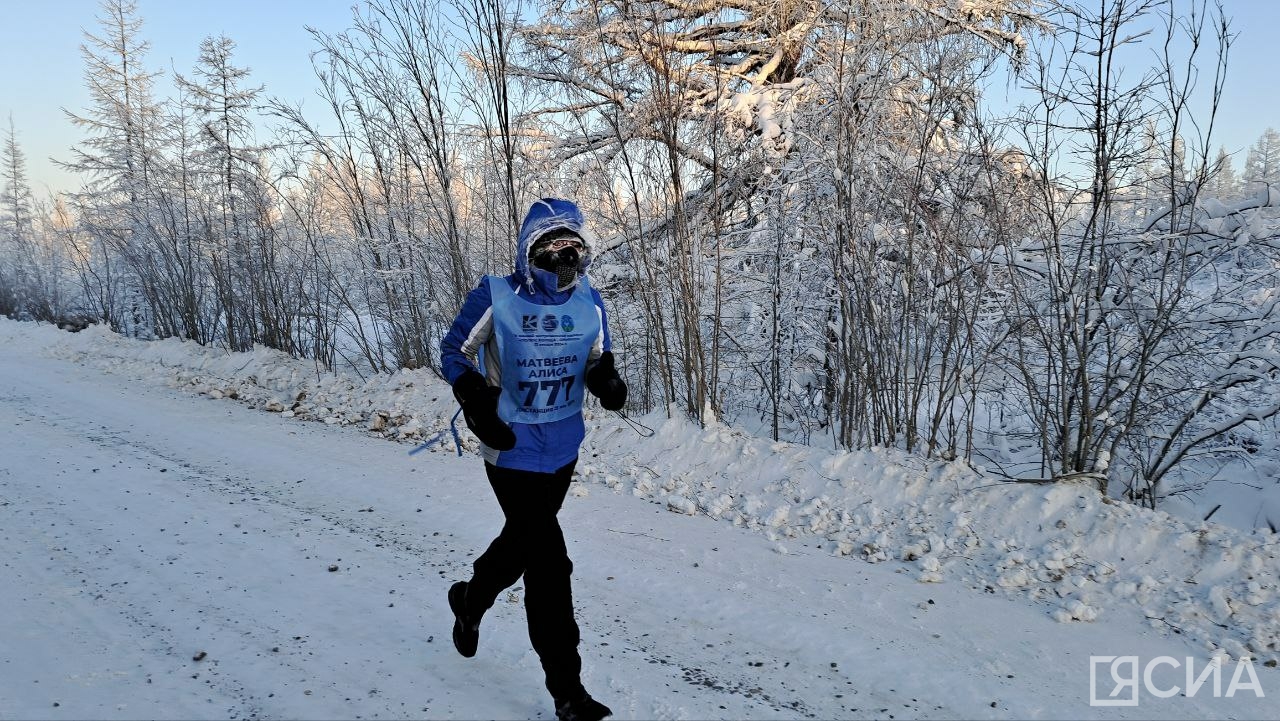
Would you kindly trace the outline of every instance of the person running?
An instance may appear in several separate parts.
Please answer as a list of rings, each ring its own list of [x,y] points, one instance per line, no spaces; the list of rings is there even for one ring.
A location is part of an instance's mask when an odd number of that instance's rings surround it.
[[[453,583],[447,595],[454,616],[453,639],[459,654],[470,658],[477,652],[480,620],[501,592],[524,577],[526,614],[531,643],[541,662],[558,719],[562,721],[597,721],[611,714],[610,709],[592,698],[582,684],[579,632],[574,616],[571,587],[572,566],[557,515],[567,492],[585,432],[582,410],[586,390],[596,396],[605,409],[620,410],[627,399],[627,387],[616,371],[603,301],[585,275],[592,249],[582,213],[572,201],[546,197],[532,204],[519,231],[514,272],[506,276],[484,276],[468,296],[441,345],[441,363],[468,426],[481,442],[486,474],[506,520],[500,533],[474,562],[471,580]]]

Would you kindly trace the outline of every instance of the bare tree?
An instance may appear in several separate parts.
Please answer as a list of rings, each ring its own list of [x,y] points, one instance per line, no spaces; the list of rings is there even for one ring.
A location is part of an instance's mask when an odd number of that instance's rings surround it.
[[[464,143],[451,131],[453,99],[441,78],[447,36],[429,6],[401,0],[371,3],[354,17],[355,28],[339,35],[313,33],[321,49],[314,59],[321,90],[340,132],[332,141],[297,109],[275,102],[270,110],[284,121],[289,144],[308,150],[323,167],[322,176],[342,201],[357,246],[340,258],[358,280],[345,295],[351,336],[358,339],[374,370],[437,365],[436,342],[473,282],[474,269],[489,262],[470,239],[462,219],[467,188],[461,183]]]
[[[1010,286],[1014,302],[1009,334],[1010,363],[1038,440],[1042,477],[1087,476],[1105,490],[1118,478],[1127,494],[1154,505],[1171,470],[1197,455],[1232,453],[1234,445],[1225,441],[1236,428],[1273,417],[1280,408],[1272,391],[1278,361],[1268,351],[1278,332],[1275,302],[1259,300],[1259,273],[1276,263],[1275,235],[1237,237],[1251,210],[1270,202],[1266,197],[1228,207],[1199,204],[1199,191],[1212,171],[1211,134],[1231,37],[1221,8],[1194,1],[1180,14],[1171,2],[1112,2],[1093,9],[1061,5],[1057,16],[1065,38],[1039,66],[1040,104],[1023,126],[1039,186],[1040,222],[1027,241],[1009,243],[1004,260],[1014,272]],[[1127,52],[1150,34],[1157,46],[1158,64],[1132,82],[1121,72]],[[1207,117],[1190,112],[1199,56],[1207,47],[1214,63]],[[1074,184],[1069,173],[1084,168],[1084,182]],[[1187,56],[1174,56],[1172,47],[1187,46]]]
[[[474,79],[463,79],[463,93],[477,116],[480,136],[486,144],[490,160],[487,166],[496,170],[501,180],[501,207],[505,210],[504,237],[510,240],[516,236],[521,219],[520,209],[529,198],[517,188],[517,159],[520,155],[519,142],[511,65],[514,54],[515,31],[522,9],[520,2],[513,3],[502,0],[453,0],[451,4],[458,16],[463,46],[461,50]]]

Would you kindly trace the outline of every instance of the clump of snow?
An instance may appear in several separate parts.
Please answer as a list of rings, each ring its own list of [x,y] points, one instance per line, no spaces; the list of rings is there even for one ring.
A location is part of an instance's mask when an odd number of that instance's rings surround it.
[[[693,501],[681,495],[672,495],[667,498],[667,504],[669,509],[675,512],[690,515],[694,515],[697,511],[697,506]]]
[[[1063,623],[1087,623],[1115,609],[1137,607],[1156,630],[1184,634],[1219,656],[1280,660],[1280,540],[1265,528],[1251,533],[1209,522],[1195,522],[1105,498],[1089,484],[1006,484],[961,462],[931,462],[891,449],[833,451],[771,441],[714,422],[701,429],[676,412],[655,411],[640,420],[656,429],[652,438],[640,438],[621,419],[589,407],[588,435],[582,450],[576,495],[593,485],[648,500],[672,512],[746,528],[772,540],[778,553],[791,552],[781,542],[873,563],[900,563],[921,582],[963,584],[978,592],[1024,599]],[[3,321],[7,332],[25,335],[54,355],[225,402],[229,400],[296,418],[352,426],[433,452],[455,452],[449,425],[456,407],[448,387],[428,370],[407,370],[363,380],[319,371],[310,363],[264,348],[236,354],[177,340],[136,342],[95,327],[72,336],[52,328]],[[475,451],[479,445],[459,423],[464,450]]]
[[[1060,622],[1083,621],[1092,621],[1097,617],[1098,613],[1097,609],[1078,599],[1070,599],[1060,608],[1053,612],[1053,617]]]

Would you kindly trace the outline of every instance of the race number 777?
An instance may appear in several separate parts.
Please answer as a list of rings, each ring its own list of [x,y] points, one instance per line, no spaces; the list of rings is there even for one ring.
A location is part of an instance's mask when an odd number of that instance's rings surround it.
[[[564,402],[568,402],[570,390],[576,377],[571,375],[562,378],[537,381],[518,381],[518,388],[527,392],[523,400],[523,407],[533,407],[540,391],[547,391],[548,395],[541,407],[550,407],[557,404],[557,400],[562,389],[564,393]]]

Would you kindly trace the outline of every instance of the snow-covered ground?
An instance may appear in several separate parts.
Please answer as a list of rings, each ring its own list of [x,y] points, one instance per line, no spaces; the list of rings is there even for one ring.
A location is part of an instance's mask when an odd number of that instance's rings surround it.
[[[237,355],[174,340],[142,344],[93,328],[78,335],[0,319],[0,536],[4,545],[0,614],[0,718],[549,718],[550,706],[525,632],[519,586],[484,619],[479,656],[464,660],[451,648],[445,591],[497,531],[501,518],[475,455],[457,458],[446,424],[455,406],[446,386],[422,371],[363,381],[316,374],[314,366],[266,350]],[[1107,502],[1088,486],[1003,484],[959,464],[935,464],[889,451],[838,453],[760,440],[723,427],[702,429],[655,414],[642,419],[658,431],[642,440],[618,417],[597,412],[562,519],[573,558],[588,688],[624,718],[1272,718],[1280,690],[1280,539],[1266,531],[1252,533]],[[1212,656],[1222,662],[1222,695],[1236,670],[1252,669],[1267,699],[1248,689],[1215,698],[1209,682],[1195,694],[1158,698],[1143,685],[1137,707],[1090,707],[1090,655],[1193,659],[1197,676]],[[1155,667],[1154,687],[1185,686],[1184,668]],[[425,438],[428,452],[407,453]]]

